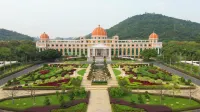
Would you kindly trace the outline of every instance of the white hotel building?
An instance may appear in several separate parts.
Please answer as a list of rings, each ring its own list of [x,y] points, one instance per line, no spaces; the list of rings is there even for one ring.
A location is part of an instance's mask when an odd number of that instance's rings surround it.
[[[41,51],[48,49],[55,49],[63,53],[62,54],[62,55],[73,56],[84,56],[88,57],[88,61],[93,59],[94,56],[97,59],[103,59],[103,57],[107,58],[107,60],[111,60],[111,57],[132,57],[136,58],[140,57],[140,52],[145,49],[156,49],[158,53],[159,54],[160,54],[160,50],[162,47],[162,42],[158,42],[158,35],[155,33],[150,34],[149,38],[146,40],[121,40],[119,39],[120,37],[116,35],[111,38],[109,38],[108,39],[106,31],[101,27],[99,26],[93,30],[92,34],[90,39],[85,39],[87,38],[81,36],[79,40],[61,40],[49,39],[49,36],[45,33],[44,33],[40,36],[40,40],[36,42],[36,47]]]

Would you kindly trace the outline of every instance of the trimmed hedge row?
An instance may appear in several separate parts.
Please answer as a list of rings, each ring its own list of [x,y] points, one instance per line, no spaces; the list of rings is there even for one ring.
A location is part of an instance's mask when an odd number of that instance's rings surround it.
[[[107,81],[92,81],[92,85],[107,85]]]
[[[151,85],[149,86],[145,85],[147,86],[143,86],[137,85],[139,86],[125,86],[128,88],[133,89],[137,89],[141,90],[145,89],[143,90],[150,89],[148,90],[161,89],[166,89],[164,90],[173,89],[171,87],[167,87],[163,85]],[[183,90],[186,89],[193,89],[197,88],[194,86],[190,86],[192,87],[181,87],[176,89],[180,89]]]

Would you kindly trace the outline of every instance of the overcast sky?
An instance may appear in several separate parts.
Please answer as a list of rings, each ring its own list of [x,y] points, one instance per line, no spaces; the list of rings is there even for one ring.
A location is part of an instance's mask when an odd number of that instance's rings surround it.
[[[200,23],[200,0],[0,0],[0,28],[4,28],[10,30],[12,30],[35,37],[40,36],[41,33],[46,32],[51,37],[49,38],[62,37],[83,36],[92,32],[92,30],[100,24],[105,29],[109,28],[123,20],[129,17],[147,12],[152,13],[156,13],[178,18],[189,20]]]

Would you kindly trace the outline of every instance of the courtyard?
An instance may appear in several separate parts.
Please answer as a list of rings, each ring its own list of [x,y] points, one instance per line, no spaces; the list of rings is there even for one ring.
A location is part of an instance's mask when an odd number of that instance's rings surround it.
[[[193,80],[187,79],[164,69],[151,63],[138,63],[137,61],[129,60],[124,61],[120,60],[114,60],[111,64],[107,64],[106,61],[99,63],[94,62],[90,65],[87,61],[72,60],[64,63],[54,63],[44,64],[34,70],[29,71],[20,76],[7,81],[2,87],[1,93],[0,106],[1,109],[10,110],[37,110],[45,107],[44,111],[49,111],[50,108],[52,111],[63,110],[71,112],[75,111],[88,112],[100,111],[109,112],[121,112],[128,111],[153,112],[152,108],[156,105],[158,110],[177,111],[200,108],[200,96],[197,94],[199,90],[199,85],[193,82]],[[104,105],[104,109],[99,105]]]

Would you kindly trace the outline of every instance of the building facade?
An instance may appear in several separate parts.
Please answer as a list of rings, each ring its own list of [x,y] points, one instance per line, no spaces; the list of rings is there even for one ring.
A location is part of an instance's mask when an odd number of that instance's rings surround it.
[[[160,50],[162,47],[162,42],[158,42],[158,38],[159,39],[157,34],[153,32],[149,37],[147,40],[121,40],[120,41],[119,36],[116,35],[111,38],[108,38],[107,35],[106,31],[99,25],[98,27],[93,30],[92,34],[90,39],[86,39],[85,37],[80,37],[79,40],[61,40],[49,39],[49,36],[45,33],[44,33],[40,36],[40,40],[36,42],[36,46],[39,50],[39,52],[48,49],[55,49],[61,52],[63,56],[67,55],[68,56],[86,56],[88,59],[88,61],[92,60],[94,56],[96,60],[97,59],[100,59],[107,58],[107,60],[111,60],[111,57],[131,57],[136,58],[140,57],[140,52],[144,50],[145,49],[156,49],[158,53],[159,54],[160,54]]]

